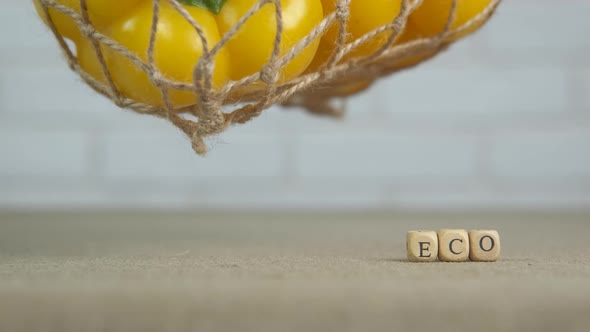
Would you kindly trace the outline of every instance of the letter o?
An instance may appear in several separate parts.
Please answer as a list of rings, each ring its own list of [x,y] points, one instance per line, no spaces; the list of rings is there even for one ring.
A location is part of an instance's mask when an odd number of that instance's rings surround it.
[[[494,240],[491,236],[487,235],[485,235],[480,239],[479,244],[480,248],[485,252],[489,252],[494,249],[495,245],[495,241]],[[489,249],[485,249],[484,246],[484,239],[486,239],[487,237],[490,241],[490,245]]]

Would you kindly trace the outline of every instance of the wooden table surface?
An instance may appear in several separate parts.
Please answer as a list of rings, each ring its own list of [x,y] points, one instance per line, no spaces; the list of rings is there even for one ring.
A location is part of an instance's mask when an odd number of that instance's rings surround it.
[[[177,213],[89,212],[60,212],[0,213],[0,331],[391,331],[393,327],[401,331],[458,331],[587,331],[590,324],[590,214],[467,213],[459,214],[332,213]],[[495,263],[408,263],[405,258],[405,235],[408,230],[441,228],[498,229],[502,240],[502,259]]]

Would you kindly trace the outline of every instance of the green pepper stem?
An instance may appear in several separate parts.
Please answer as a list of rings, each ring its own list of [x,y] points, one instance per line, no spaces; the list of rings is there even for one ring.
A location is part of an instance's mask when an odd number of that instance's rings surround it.
[[[215,14],[219,14],[223,6],[227,0],[177,0],[181,3],[192,6],[195,6],[207,9]]]

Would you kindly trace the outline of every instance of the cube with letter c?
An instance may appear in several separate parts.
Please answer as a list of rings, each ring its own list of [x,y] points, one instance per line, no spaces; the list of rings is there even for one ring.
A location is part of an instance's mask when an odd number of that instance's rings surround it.
[[[462,229],[442,229],[438,231],[439,249],[439,260],[446,262],[466,262],[469,258],[470,248],[468,232]]]

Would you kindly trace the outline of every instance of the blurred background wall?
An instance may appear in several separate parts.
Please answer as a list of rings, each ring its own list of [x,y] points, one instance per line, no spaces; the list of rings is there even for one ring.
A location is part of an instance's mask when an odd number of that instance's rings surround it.
[[[252,122],[210,140],[211,152],[207,158],[197,157],[184,137],[165,121],[120,110],[82,84],[63,62],[50,33],[42,26],[28,0],[3,0],[0,12],[0,209],[58,208],[356,208],[421,209],[463,210],[468,209],[557,209],[590,208],[590,19],[590,0],[505,0],[496,16],[480,33],[457,44],[437,59],[405,73],[380,81],[369,91],[349,100],[347,117],[341,121],[312,117],[298,110],[273,108]]]

